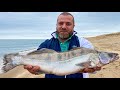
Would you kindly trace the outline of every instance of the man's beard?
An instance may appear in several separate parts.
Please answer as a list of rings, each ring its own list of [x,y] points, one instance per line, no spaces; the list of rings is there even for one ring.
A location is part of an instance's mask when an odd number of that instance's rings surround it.
[[[58,35],[59,38],[63,40],[65,40],[69,38],[69,36],[70,38],[73,33],[72,31],[71,33],[65,32],[60,32],[56,31]]]

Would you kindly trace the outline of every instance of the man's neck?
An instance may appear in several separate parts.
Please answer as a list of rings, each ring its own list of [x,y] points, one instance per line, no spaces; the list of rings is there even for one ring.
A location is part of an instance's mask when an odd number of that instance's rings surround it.
[[[68,41],[68,38],[64,39],[60,38],[58,38],[61,43],[62,41],[62,43],[66,41],[67,39]]]

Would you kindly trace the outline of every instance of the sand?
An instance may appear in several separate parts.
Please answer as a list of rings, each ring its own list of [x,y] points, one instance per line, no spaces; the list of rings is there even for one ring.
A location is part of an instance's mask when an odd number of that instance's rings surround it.
[[[120,56],[120,32],[117,33],[113,33],[104,35],[100,35],[100,36],[85,38],[87,39],[94,45],[95,49],[103,51],[106,51],[119,53]],[[89,73],[91,79],[92,78],[120,78],[120,59],[103,67],[102,68],[101,70],[95,73]],[[34,75],[30,73],[26,70],[22,67],[24,66],[19,66],[11,70],[6,73],[2,74],[0,74],[0,78],[44,78],[44,74],[38,75]]]
[[[115,33],[103,35],[89,38],[86,38],[90,41],[91,41],[95,48],[95,49],[103,51],[115,52],[119,54],[120,56],[120,32],[116,33]],[[100,71],[95,74],[90,74],[90,78],[120,78],[120,59],[103,67],[102,68]]]

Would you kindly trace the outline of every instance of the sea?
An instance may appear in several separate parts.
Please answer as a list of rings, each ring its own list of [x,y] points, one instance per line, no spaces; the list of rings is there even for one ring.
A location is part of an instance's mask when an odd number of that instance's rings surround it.
[[[41,43],[45,41],[45,39],[0,39],[0,73],[2,73],[2,70],[1,69],[3,65],[3,57],[5,54],[14,53],[26,50],[35,49],[36,48],[37,49]]]

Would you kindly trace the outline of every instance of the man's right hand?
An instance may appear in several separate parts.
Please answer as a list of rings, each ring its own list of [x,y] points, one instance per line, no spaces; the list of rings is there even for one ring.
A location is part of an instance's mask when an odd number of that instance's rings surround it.
[[[37,75],[40,70],[40,67],[38,66],[26,65],[24,65],[24,69],[26,69],[31,73],[36,75],[36,73]]]

